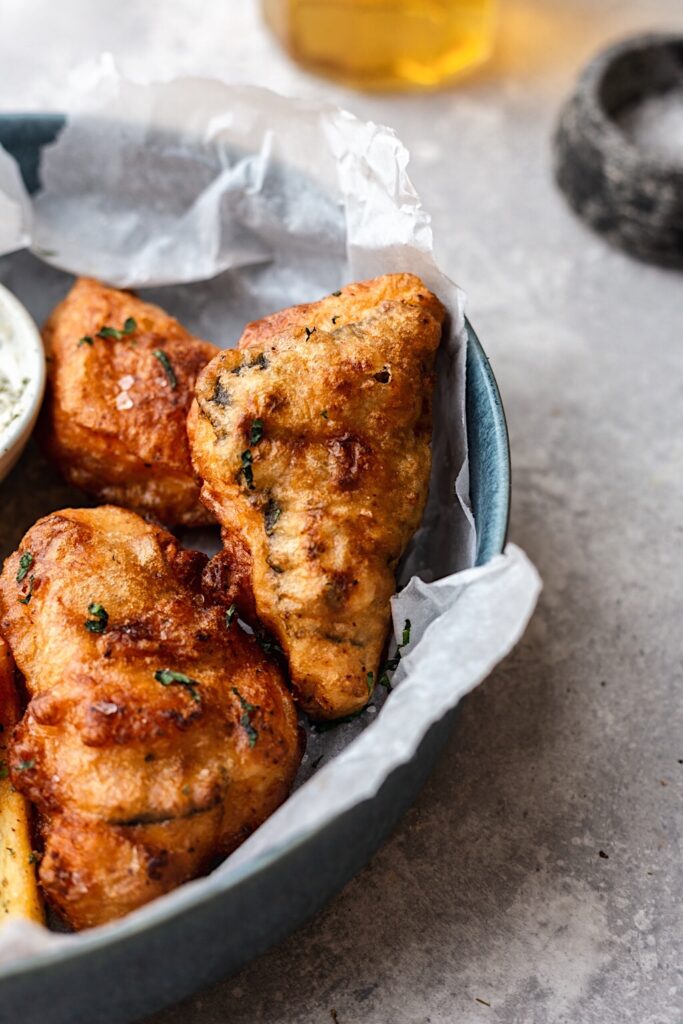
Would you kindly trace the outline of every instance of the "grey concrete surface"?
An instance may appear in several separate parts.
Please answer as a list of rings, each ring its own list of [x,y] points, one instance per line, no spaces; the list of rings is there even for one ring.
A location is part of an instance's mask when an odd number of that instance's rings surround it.
[[[683,744],[681,682],[683,655],[683,277],[640,264],[609,248],[574,219],[553,186],[548,145],[559,104],[580,65],[598,46],[627,32],[653,27],[683,28],[681,0],[511,0],[503,6],[499,49],[491,65],[453,90],[430,97],[363,97],[297,74],[262,35],[252,3],[200,8],[186,0],[156,5],[67,2],[35,19],[14,4],[0,46],[6,76],[1,107],[56,106],[70,86],[61,69],[107,46],[127,71],[207,71],[339,100],[362,115],[393,124],[413,153],[413,178],[430,212],[444,265],[469,293],[469,313],[495,366],[509,418],[513,453],[512,538],[526,549],[543,574],[546,590],[526,638],[502,667],[467,700],[452,742],[416,806],[372,863],[308,926],[222,984],[148,1020],[148,1024],[676,1024],[683,1022],[681,867]]]

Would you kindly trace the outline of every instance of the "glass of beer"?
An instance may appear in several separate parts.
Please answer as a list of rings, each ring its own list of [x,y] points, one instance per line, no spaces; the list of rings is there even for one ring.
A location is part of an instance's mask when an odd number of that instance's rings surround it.
[[[434,88],[446,83],[485,60],[491,52],[495,30],[496,0],[262,0],[265,20],[292,57],[308,69],[361,88],[373,90]]]

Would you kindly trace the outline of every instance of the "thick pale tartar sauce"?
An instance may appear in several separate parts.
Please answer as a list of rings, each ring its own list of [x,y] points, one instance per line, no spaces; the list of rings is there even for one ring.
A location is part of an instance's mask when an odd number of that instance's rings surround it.
[[[24,376],[22,364],[22,353],[14,340],[12,327],[4,315],[4,311],[0,308],[0,442],[3,435],[23,411],[27,386],[29,382],[28,378]]]

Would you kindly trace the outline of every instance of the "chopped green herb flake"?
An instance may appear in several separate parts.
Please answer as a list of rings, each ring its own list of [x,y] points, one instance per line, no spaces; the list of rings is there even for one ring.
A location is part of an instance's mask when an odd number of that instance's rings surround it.
[[[253,462],[253,457],[250,449],[247,449],[241,453],[241,462],[242,466],[241,473],[249,489],[254,489],[255,485],[254,486],[253,470],[252,466]]]
[[[188,691],[193,701],[197,703],[201,703],[201,697],[197,687],[201,684],[183,673],[166,668],[166,669],[157,670],[154,675],[155,680],[164,686],[179,685],[185,687]]]
[[[93,337],[89,335],[84,335],[86,336],[81,337],[78,343],[78,348],[84,345],[93,346],[94,342]]]
[[[36,851],[31,851],[28,857],[28,864],[33,865],[39,863],[41,859],[41,855]]]
[[[225,617],[226,626],[230,627],[234,618],[237,613],[237,608],[234,603],[227,609]]]
[[[374,687],[374,672],[367,672],[367,680],[368,694],[372,694]]]
[[[21,555],[19,563],[19,569],[16,576],[16,582],[18,583],[22,582],[27,575],[34,561],[33,555],[30,551],[26,551]]]
[[[9,774],[9,770],[7,765],[4,761],[0,761],[0,780],[8,778]]]
[[[260,353],[251,363],[244,362],[230,371],[232,374],[239,375],[246,370],[256,368],[262,370],[266,369],[269,365],[267,357],[264,353]]]
[[[282,513],[282,510],[279,504],[274,498],[270,498],[265,507],[264,512],[265,533],[269,536],[273,534],[276,525]]]
[[[264,431],[263,420],[259,418],[257,418],[252,421],[250,432],[249,441],[250,445],[255,446],[262,440]]]
[[[377,684],[385,686],[388,690],[390,686],[390,680],[387,672],[394,672],[397,668],[400,662],[402,649],[408,645],[410,641],[411,629],[411,623],[409,619],[405,619],[402,635],[402,642],[398,645],[396,653],[393,657],[386,659],[380,668],[380,673]]]
[[[322,410],[320,414],[323,419],[328,420],[329,418],[328,412],[325,408],[325,410]]]
[[[213,395],[212,393],[211,401],[219,406],[226,407],[230,405],[231,401],[231,397],[229,391],[224,386],[219,376],[215,381]]]
[[[108,624],[109,616],[107,612],[100,603],[94,602],[89,604],[88,609],[88,614],[92,617],[84,621],[85,628],[90,632],[96,634],[104,633]]]
[[[279,655],[283,656],[284,652],[278,642],[267,633],[262,630],[254,634],[255,638],[265,653]]]
[[[31,770],[35,768],[35,762],[34,758],[29,760],[22,760],[17,763],[16,768],[19,771],[27,771]]]
[[[160,349],[155,349],[152,354],[160,363],[164,371],[171,390],[176,390],[178,381],[170,361],[166,353]]]
[[[252,715],[259,710],[258,706],[254,705],[247,701],[236,687],[232,687],[232,692],[237,696],[243,712],[240,719],[240,724],[244,729],[247,735],[250,748],[254,747],[258,738],[258,733],[252,724]]]
[[[19,599],[19,603],[25,605],[29,604],[33,595],[34,586],[35,578],[32,574],[29,578],[29,587],[28,591],[25,596]]]
[[[342,293],[341,290],[338,290],[334,292],[331,294],[335,297],[339,297]]]
[[[119,340],[132,334],[138,328],[134,318],[130,317],[125,320],[123,329],[117,329],[107,325],[103,326],[96,334],[96,337],[103,339],[110,339]]]

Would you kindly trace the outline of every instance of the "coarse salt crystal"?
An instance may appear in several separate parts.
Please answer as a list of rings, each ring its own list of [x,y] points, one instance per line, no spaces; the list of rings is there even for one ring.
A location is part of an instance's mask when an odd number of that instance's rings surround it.
[[[119,411],[125,411],[131,409],[134,404],[129,394],[125,391],[121,391],[116,397],[115,402],[116,406]]]

